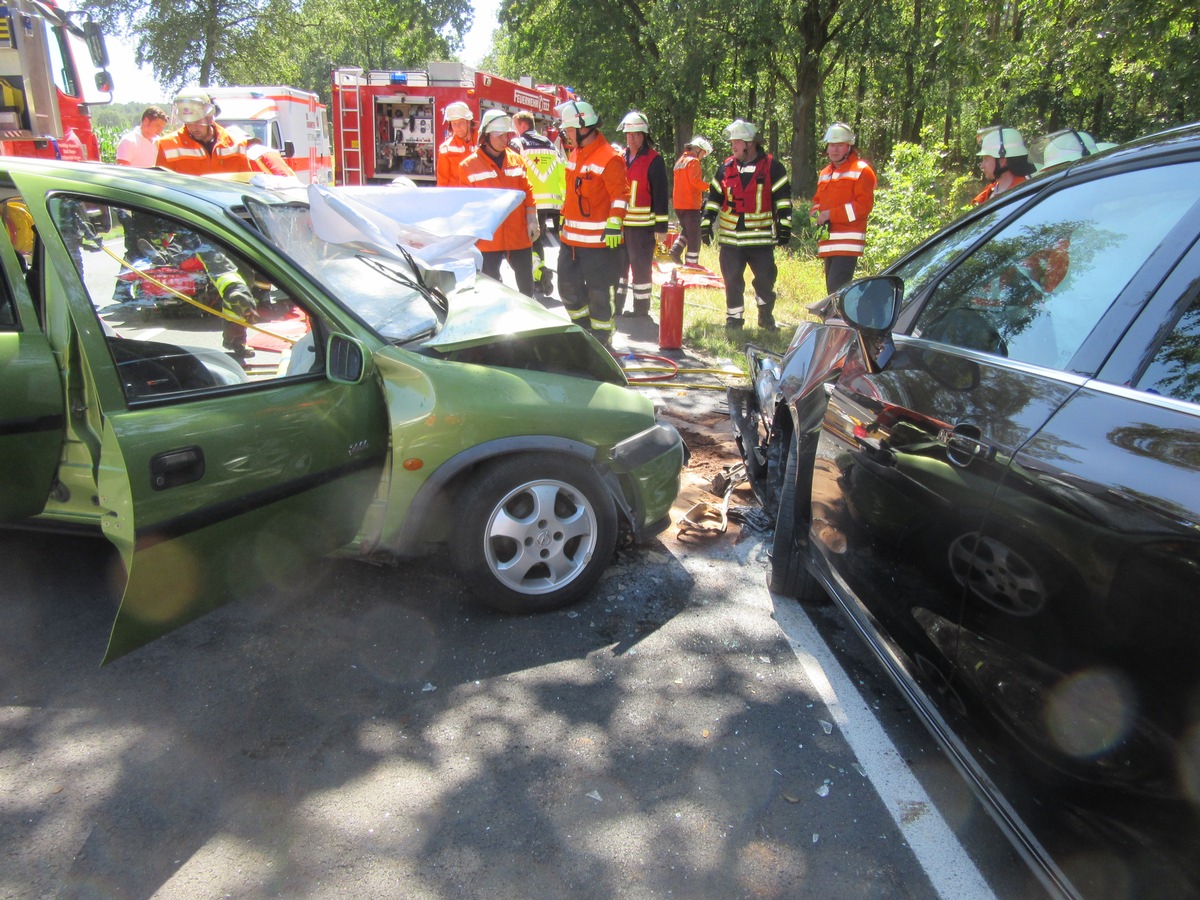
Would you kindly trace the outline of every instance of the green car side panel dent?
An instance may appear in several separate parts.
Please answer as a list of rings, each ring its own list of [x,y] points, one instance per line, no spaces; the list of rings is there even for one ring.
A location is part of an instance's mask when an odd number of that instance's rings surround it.
[[[545,373],[480,366],[435,360],[392,347],[380,349],[375,358],[384,381],[392,430],[393,468],[388,492],[386,516],[379,535],[368,535],[370,543],[392,550],[400,549],[400,535],[416,494],[427,479],[461,453],[490,442],[517,437],[559,438],[592,447],[596,464],[609,466],[611,450],[619,441],[655,425],[652,402],[622,386]]]
[[[228,601],[273,588],[293,588],[306,582],[306,566],[352,540],[377,489],[387,450],[387,415],[376,379],[353,385],[308,381],[166,407],[116,411],[107,416],[98,484],[104,534],[120,548],[128,580],[105,658],[107,662]],[[180,467],[163,469],[162,461],[181,458]]]

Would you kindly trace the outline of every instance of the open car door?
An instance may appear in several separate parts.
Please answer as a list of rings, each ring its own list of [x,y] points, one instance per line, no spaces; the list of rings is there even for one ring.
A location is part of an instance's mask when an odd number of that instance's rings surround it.
[[[120,550],[127,581],[104,659],[105,663],[229,601],[307,584],[313,561],[352,541],[378,488],[388,452],[388,413],[369,352],[322,303],[322,296],[267,247],[234,226],[200,216],[185,203],[144,208],[145,198],[63,194],[52,177],[18,178],[51,261],[42,276],[47,305],[67,306],[81,366],[87,369],[87,426],[96,439],[96,487],[102,533]],[[172,316],[113,296],[119,273],[131,271],[119,238],[102,235],[81,251],[75,229],[81,207],[97,220],[133,223],[150,242],[169,240],[195,249],[197,272],[223,288],[213,308],[190,307]],[[228,307],[229,284],[248,293],[259,283],[270,283],[270,309],[247,335],[249,359],[219,349],[230,322],[217,314]]]
[[[0,205],[7,228],[0,229],[0,387],[0,522],[15,522],[42,512],[52,488],[62,449],[64,429],[64,396],[58,368],[23,277],[33,250],[28,212],[20,202]]]

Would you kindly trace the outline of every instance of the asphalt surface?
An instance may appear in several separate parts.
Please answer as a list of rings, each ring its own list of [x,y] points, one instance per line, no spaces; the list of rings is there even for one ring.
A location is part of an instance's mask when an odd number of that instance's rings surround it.
[[[647,546],[622,548],[592,597],[566,610],[530,617],[495,614],[467,596],[441,556],[393,568],[318,559],[269,592],[226,607],[104,668],[97,667],[117,603],[109,584],[117,558],[102,541],[0,532],[0,605],[7,627],[0,632],[0,897],[674,897],[1030,897],[1038,890],[949,764],[830,607],[805,610],[765,589],[768,535],[734,525],[724,533],[674,526]],[[668,412],[719,440],[724,393],[674,385],[650,388]],[[617,348],[657,353],[657,325],[649,320],[621,320]],[[677,511],[704,494],[693,477]],[[680,351],[684,365],[713,363]]]

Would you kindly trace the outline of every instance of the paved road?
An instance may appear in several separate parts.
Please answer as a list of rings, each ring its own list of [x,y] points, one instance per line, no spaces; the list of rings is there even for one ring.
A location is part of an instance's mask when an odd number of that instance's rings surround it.
[[[105,576],[118,562],[102,542],[0,532],[0,605],[7,627],[0,634],[0,897],[392,896],[442,898],[845,897],[1031,897],[1038,890],[943,756],[831,609],[805,610],[765,589],[766,545],[763,535],[699,535],[672,529],[646,548],[624,548],[593,597],[566,611],[516,618],[486,611],[467,598],[441,558],[389,569],[333,560],[316,561],[271,592],[225,608],[100,670],[97,666],[115,607]],[[694,417],[721,411],[720,393],[655,389],[664,401]],[[654,341],[652,322],[626,328],[632,346]]]

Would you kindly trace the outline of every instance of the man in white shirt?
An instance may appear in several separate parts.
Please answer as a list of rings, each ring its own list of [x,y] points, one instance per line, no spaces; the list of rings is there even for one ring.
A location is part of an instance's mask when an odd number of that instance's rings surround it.
[[[156,139],[163,131],[167,123],[167,115],[160,107],[150,106],[143,111],[140,125],[123,135],[117,146],[116,161],[118,165],[148,168],[155,166],[157,157]]]

